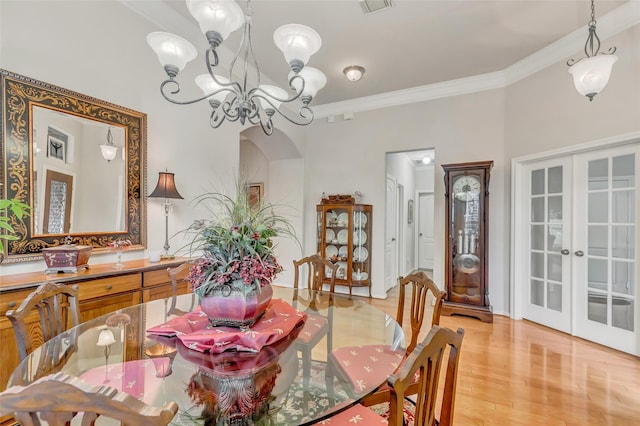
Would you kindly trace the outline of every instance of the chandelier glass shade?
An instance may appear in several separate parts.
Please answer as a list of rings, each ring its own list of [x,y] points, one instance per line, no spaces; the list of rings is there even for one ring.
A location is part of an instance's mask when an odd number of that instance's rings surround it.
[[[600,48],[600,40],[596,32],[596,26],[594,0],[591,0],[591,19],[588,24],[589,32],[587,40],[584,47],[585,57],[577,61],[571,59],[566,63],[569,67],[569,73],[572,74],[575,87],[580,94],[586,96],[592,101],[594,96],[601,92],[605,87],[609,80],[613,65],[618,59],[615,54],[616,48],[612,47],[606,52],[599,52]]]
[[[182,37],[165,32],[152,32],[147,37],[147,42],[155,52],[168,77],[160,86],[162,97],[175,104],[186,105],[207,99],[211,107],[210,126],[218,128],[225,120],[247,122],[255,125],[259,124],[268,136],[273,132],[272,116],[277,112],[293,124],[308,125],[313,121],[313,112],[309,106],[312,99],[326,83],[326,78],[321,71],[306,66],[311,56],[320,49],[322,42],[317,32],[306,26],[298,24],[287,24],[276,29],[273,36],[276,46],[282,51],[291,71],[287,77],[291,93],[279,87],[260,83],[260,72],[251,41],[251,28],[252,12],[249,0],[245,14],[234,0],[186,0],[188,10],[197,21],[209,44],[205,56],[208,74],[198,75],[195,80],[197,85],[203,91],[203,96],[192,100],[180,100],[174,97],[181,89],[176,78],[186,65],[198,55],[195,47]],[[243,27],[243,35],[239,48],[230,64],[228,76],[223,76],[214,72],[219,64],[217,48],[232,32]],[[280,108],[281,104],[296,102],[297,114],[291,112],[294,108],[284,111]],[[234,82],[234,71],[236,64],[241,72],[238,80]]]

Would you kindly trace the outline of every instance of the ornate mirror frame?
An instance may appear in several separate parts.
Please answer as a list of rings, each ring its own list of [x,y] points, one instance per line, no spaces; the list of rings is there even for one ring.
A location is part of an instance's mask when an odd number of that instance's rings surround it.
[[[132,243],[132,250],[143,250],[146,246],[146,114],[119,106],[8,71],[0,69],[0,74],[2,93],[0,133],[0,176],[4,184],[0,189],[0,198],[15,199],[34,206],[33,175],[32,112],[35,105],[64,113],[124,128],[126,145],[126,229],[121,232],[70,233],[74,243],[93,246],[93,253],[106,251],[108,244],[119,238],[129,239]],[[34,226],[33,217],[26,217],[20,220],[10,212],[6,212],[18,240],[5,243],[5,263],[37,260],[42,257],[42,248],[63,245],[66,235],[33,235]]]

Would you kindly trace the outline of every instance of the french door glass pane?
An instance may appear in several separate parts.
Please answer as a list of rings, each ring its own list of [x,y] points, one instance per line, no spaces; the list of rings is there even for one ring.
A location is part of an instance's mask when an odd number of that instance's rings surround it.
[[[596,192],[588,194],[588,222],[593,223],[608,223],[608,192]]]
[[[563,177],[562,179],[563,167],[561,166],[555,166],[557,167],[552,167],[548,169],[548,193],[553,194],[562,193],[563,187]]]
[[[634,183],[635,171],[635,154],[629,154],[623,156],[613,157],[612,171],[613,179],[613,188],[621,188],[632,187]]]
[[[545,215],[544,214],[544,208],[545,198],[532,198],[531,201],[531,222],[544,222]]]
[[[544,250],[544,237],[545,237],[544,233],[545,225],[531,225],[531,233],[530,237],[531,243],[531,249],[536,250]]]
[[[608,273],[608,261],[605,259],[588,258],[588,279],[588,288],[594,288],[600,290],[607,291]]]
[[[530,293],[531,291],[531,304],[539,306],[544,307],[544,282],[537,280],[531,280]]]
[[[562,196],[548,196],[548,221],[557,220],[562,220]]]
[[[624,225],[620,226],[612,226],[612,256],[617,258],[632,259],[634,258],[634,247],[635,243],[634,226],[629,226]]]
[[[547,279],[549,280],[558,281],[558,282],[562,281],[562,259],[560,254],[547,254]]]
[[[606,295],[589,292],[588,295],[588,301],[587,316],[589,320],[595,321],[604,324],[608,324],[608,303]]]
[[[612,300],[612,326],[631,331],[634,331],[633,311],[634,313],[634,301],[626,298],[614,297]]]
[[[537,278],[544,279],[544,253],[531,253],[531,276]]]
[[[558,224],[551,224],[547,226],[549,227],[547,246],[547,250],[556,252],[560,252],[562,248],[562,238],[563,232],[562,225]]]
[[[608,226],[589,225],[588,228],[588,254],[596,256],[608,256]]]
[[[548,308],[558,311],[558,312],[562,312],[562,287],[560,284],[548,283]]]
[[[635,214],[635,190],[624,190],[613,192],[613,223],[625,223],[629,224],[634,222]]]
[[[588,190],[607,189],[608,187],[608,157],[603,159],[593,160],[588,162]]]
[[[626,294],[634,296],[635,279],[634,274],[634,265],[632,262],[614,261],[613,260],[612,265],[613,278],[612,276],[612,290],[617,293]]]
[[[540,170],[535,170],[531,172],[531,195],[539,195],[544,194],[545,188],[545,169],[538,169]]]

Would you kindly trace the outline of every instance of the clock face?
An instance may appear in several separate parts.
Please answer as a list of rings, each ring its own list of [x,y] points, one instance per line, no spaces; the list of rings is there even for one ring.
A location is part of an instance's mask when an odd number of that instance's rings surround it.
[[[464,175],[455,179],[452,186],[452,191],[455,197],[456,198],[463,201],[469,201],[477,198],[477,194],[480,194],[481,185],[480,181],[478,177],[473,175]]]

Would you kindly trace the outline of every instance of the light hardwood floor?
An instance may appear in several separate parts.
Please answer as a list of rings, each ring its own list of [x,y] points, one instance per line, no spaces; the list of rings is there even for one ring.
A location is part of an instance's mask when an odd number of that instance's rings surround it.
[[[485,323],[473,318],[454,315],[441,317],[441,325],[454,329],[460,327],[465,330],[458,380],[455,415],[455,425],[613,425],[617,426],[640,425],[640,359],[524,320],[513,321],[507,317],[495,315],[493,323]],[[359,298],[384,310],[395,318],[397,302],[397,290],[390,290],[387,300]],[[423,327],[422,339],[430,327]]]

